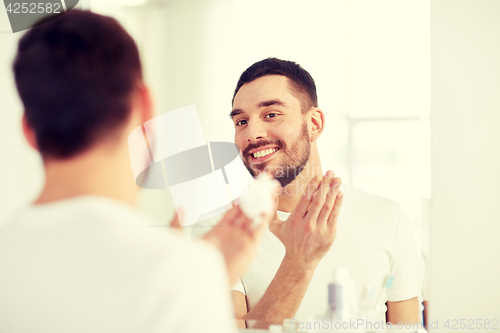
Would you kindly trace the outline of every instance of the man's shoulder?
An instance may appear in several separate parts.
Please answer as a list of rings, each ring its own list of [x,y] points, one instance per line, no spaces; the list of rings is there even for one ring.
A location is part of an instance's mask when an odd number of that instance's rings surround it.
[[[123,246],[135,248],[144,255],[158,254],[166,260],[181,261],[180,265],[186,268],[193,264],[200,264],[200,262],[206,261],[210,258],[218,255],[211,245],[203,241],[194,241],[186,237],[184,230],[180,230],[176,228],[172,228],[168,225],[162,224],[148,216],[134,207],[120,203],[113,202],[109,202],[110,209],[101,211],[97,210],[90,213],[97,219],[93,222],[100,224],[108,224],[104,229],[109,229],[108,236],[112,238],[115,230],[120,233],[117,243],[118,246]]]
[[[34,250],[28,247],[32,242],[37,244],[36,256],[53,263],[60,256],[70,256],[75,263],[100,263],[105,266],[100,274],[108,277],[126,275],[135,270],[134,275],[137,281],[144,279],[144,283],[152,278],[172,282],[170,285],[186,285],[199,284],[201,280],[213,278],[216,274],[206,274],[215,270],[223,271],[223,262],[222,255],[213,245],[201,240],[190,240],[178,230],[172,230],[167,226],[162,226],[133,207],[113,200],[98,198],[81,198],[68,202],[56,202],[50,205],[40,205],[30,206],[20,211],[0,229],[0,243],[5,251],[0,256],[0,260],[12,258],[25,261],[27,266],[34,265],[33,260],[25,257],[24,253]],[[166,291],[172,288],[157,287]],[[65,249],[62,253],[56,249]]]
[[[117,251],[135,251],[136,257],[148,255],[165,253],[166,256],[174,255],[186,258],[203,256],[207,253],[213,253],[210,245],[192,241],[188,239],[180,232],[160,223],[141,212],[133,206],[112,199],[96,196],[84,196],[80,197],[56,201],[49,204],[31,205],[19,210],[12,218],[5,222],[0,230],[0,238],[13,239],[22,237],[27,234],[38,234],[42,237],[51,237],[55,240],[72,239],[76,242],[86,242],[92,239],[101,241],[93,245],[97,247],[101,246]]]
[[[344,200],[340,215],[341,218],[347,218],[353,220],[367,220],[381,223],[394,222],[398,221],[402,213],[402,208],[400,204],[393,200],[388,198],[367,192],[351,184],[346,184],[341,188],[344,192]]]
[[[379,195],[368,192],[364,190],[357,186],[350,184],[342,184],[342,190],[344,193],[344,199],[351,204],[360,204],[374,206],[380,208],[392,210],[400,210],[400,204],[393,200],[389,198]]]

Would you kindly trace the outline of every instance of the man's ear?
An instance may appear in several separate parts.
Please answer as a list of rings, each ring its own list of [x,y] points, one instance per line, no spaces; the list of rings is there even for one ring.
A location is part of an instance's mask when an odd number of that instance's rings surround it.
[[[142,119],[141,124],[143,124],[154,117],[154,112],[152,99],[150,90],[149,89],[146,85],[142,84],[138,89],[138,94],[141,113],[141,117]]]
[[[35,132],[34,130],[28,122],[26,116],[25,112],[22,117],[22,125],[23,133],[29,145],[36,150],[38,150],[38,146]]]
[[[323,111],[317,107],[313,107],[309,112],[309,119],[311,123],[312,126],[310,134],[310,138],[311,142],[312,142],[318,139],[322,132],[323,132],[325,124],[325,117]]]

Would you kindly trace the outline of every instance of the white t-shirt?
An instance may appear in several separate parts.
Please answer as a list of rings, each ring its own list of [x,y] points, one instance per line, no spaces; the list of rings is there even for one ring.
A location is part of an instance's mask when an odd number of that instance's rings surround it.
[[[233,312],[227,287],[228,282],[225,267],[220,253],[208,243],[188,241],[173,231],[162,228],[148,228],[153,222],[130,206],[107,198],[94,196],[82,196],[52,203],[37,205],[26,208],[0,228],[0,332],[77,333],[171,332],[175,333],[186,332],[235,332]]]
[[[378,307],[386,312],[385,301],[399,301],[413,298],[421,295],[423,275],[423,259],[417,249],[409,220],[398,204],[388,199],[363,192],[351,186],[344,186],[344,199],[337,225],[337,235],[332,247],[317,267],[307,291],[295,317],[299,321],[307,321],[309,315],[319,315],[327,313],[328,286],[333,277],[333,269],[337,267],[348,267],[350,275],[355,280],[358,297],[364,287],[374,283],[380,290],[387,276],[394,275],[394,282],[381,299]],[[271,231],[267,230],[259,247],[256,258],[242,279],[242,284],[237,284],[231,289],[240,291],[246,294],[249,310],[260,300],[274,277],[285,255],[285,247]],[[290,214],[278,211],[278,217],[282,220],[286,220]],[[378,321],[386,319],[382,314]],[[193,226],[193,232],[197,232]]]

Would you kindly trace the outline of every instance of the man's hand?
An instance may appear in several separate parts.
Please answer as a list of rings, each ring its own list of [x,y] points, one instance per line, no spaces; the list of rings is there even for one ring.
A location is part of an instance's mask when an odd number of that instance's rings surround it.
[[[332,245],[336,236],[336,224],[342,203],[343,197],[343,193],[339,190],[341,182],[340,178],[334,177],[333,171],[328,171],[322,180],[319,176],[312,178],[295,209],[285,222],[275,219],[270,225],[270,230],[279,238],[286,248],[286,253],[285,258],[303,267],[316,267],[319,262],[326,254]]]
[[[329,250],[336,236],[336,224],[342,203],[343,196],[339,189],[341,182],[339,178],[334,178],[333,172],[329,171],[322,181],[321,177],[313,178],[307,187],[307,193],[303,194],[291,215],[285,222],[275,219],[270,225],[270,229],[280,240],[286,248],[286,253],[276,274],[260,300],[251,309],[247,309],[247,303],[244,294],[233,290],[232,294],[237,318],[246,320],[253,319],[261,323],[281,324],[284,318],[294,318],[310,283],[317,265]]]
[[[267,227],[272,216],[268,216],[262,215],[262,223],[256,227],[252,229],[252,220],[246,217],[239,207],[238,205],[227,212],[221,222],[202,238],[218,247],[224,256],[228,271],[229,281],[231,285],[240,279],[252,261],[256,253],[258,243]]]

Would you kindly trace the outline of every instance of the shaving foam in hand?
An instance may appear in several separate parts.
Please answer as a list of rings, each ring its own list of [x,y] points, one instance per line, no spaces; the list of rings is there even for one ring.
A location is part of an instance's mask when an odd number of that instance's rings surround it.
[[[280,185],[278,181],[275,180],[263,173],[261,173],[252,184],[249,185],[246,198],[239,204],[242,211],[248,218],[253,220],[252,226],[255,227],[261,223],[261,215],[264,214],[268,215],[273,214],[276,208],[275,203],[273,198],[275,195],[273,191],[275,187]]]

